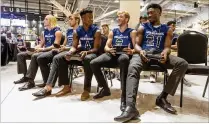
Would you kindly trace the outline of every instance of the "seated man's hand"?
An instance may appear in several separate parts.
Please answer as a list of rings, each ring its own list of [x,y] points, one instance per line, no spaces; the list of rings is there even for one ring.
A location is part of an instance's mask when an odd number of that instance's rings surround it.
[[[81,59],[85,59],[84,58],[87,54],[88,51],[81,51],[79,54],[81,55]]]
[[[35,48],[35,51],[36,53],[44,51],[44,48]]]
[[[72,54],[73,53],[70,52],[66,53],[65,58],[67,61],[71,61],[70,60]]]
[[[163,51],[161,54],[162,57],[161,62],[161,63],[165,64],[163,63],[166,63],[168,55],[168,53]]]
[[[111,53],[114,57],[116,53],[116,48],[109,48],[105,51],[109,53]]]
[[[146,52],[143,50],[141,50],[140,53],[140,55],[142,59],[144,62],[148,62],[149,61],[145,55],[146,55]]]
[[[123,51],[127,53],[125,54],[132,55],[133,55],[133,49],[129,48],[124,48]]]
[[[59,47],[59,51],[61,52],[65,51],[66,47],[65,49],[65,46],[62,45],[60,49]]]

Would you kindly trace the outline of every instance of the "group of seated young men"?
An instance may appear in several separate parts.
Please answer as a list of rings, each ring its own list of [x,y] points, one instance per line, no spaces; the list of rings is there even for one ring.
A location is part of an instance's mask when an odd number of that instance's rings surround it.
[[[98,52],[101,42],[101,33],[98,27],[93,24],[93,11],[87,8],[80,11],[80,15],[83,25],[78,27],[80,19],[78,15],[74,14],[69,17],[69,25],[74,28],[67,31],[65,42],[60,46],[61,33],[60,29],[56,26],[56,18],[50,15],[45,17],[44,24],[46,28],[41,39],[41,44],[36,47],[33,53],[27,51],[18,54],[17,62],[18,74],[24,74],[24,77],[14,83],[20,83],[27,82],[18,90],[26,90],[35,87],[34,80],[39,66],[41,71],[44,83],[38,86],[43,88],[37,92],[33,93],[33,96],[40,97],[45,97],[51,94],[52,89],[55,84],[57,77],[59,77],[59,83],[65,87],[62,90],[55,95],[57,96],[61,96],[71,91],[71,89],[68,74],[68,65],[72,64],[75,62],[70,58],[75,55],[79,55],[82,61],[84,69],[84,90],[81,96],[81,100],[84,101],[90,97],[92,76],[94,74],[99,86],[102,89],[92,98],[97,99],[111,95],[110,90],[101,70],[101,68],[110,65],[118,66],[120,68],[121,86],[122,93],[121,94],[121,102],[120,109],[123,113],[119,116],[114,118],[115,121],[124,122],[135,118],[139,116],[139,112],[136,108],[136,100],[140,75],[144,65],[146,65],[147,61],[146,52],[153,48],[158,55],[162,57],[161,62],[166,66],[172,66],[173,70],[169,77],[166,85],[161,94],[156,98],[156,105],[168,112],[175,115],[176,111],[167,100],[167,94],[174,95],[180,81],[184,76],[187,69],[188,64],[184,59],[170,55],[171,43],[173,32],[168,26],[160,23],[160,16],[162,12],[161,6],[157,4],[150,4],[147,8],[147,13],[149,22],[142,25],[136,30],[129,28],[128,24],[130,17],[129,13],[125,11],[120,11],[117,13],[118,19],[118,27],[109,32],[106,44],[104,49],[105,53],[99,55]],[[31,58],[31,60],[28,70],[26,64],[26,59]],[[118,47],[123,48],[121,52],[116,51]]]

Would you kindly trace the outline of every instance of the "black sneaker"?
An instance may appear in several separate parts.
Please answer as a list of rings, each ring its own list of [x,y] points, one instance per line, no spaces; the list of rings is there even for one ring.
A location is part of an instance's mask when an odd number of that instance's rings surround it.
[[[16,81],[14,81],[14,84],[18,84],[23,83],[28,81],[28,78],[26,77],[22,77],[22,78]]]

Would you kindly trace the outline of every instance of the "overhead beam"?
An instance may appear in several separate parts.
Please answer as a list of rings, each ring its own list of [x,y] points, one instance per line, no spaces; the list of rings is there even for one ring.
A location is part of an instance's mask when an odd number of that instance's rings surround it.
[[[106,7],[106,5],[102,5],[94,4],[90,3],[92,4],[89,4],[89,6],[97,7],[101,6],[102,7]],[[119,6],[110,5],[107,7],[115,8],[119,8]]]
[[[93,21],[96,22],[97,22],[104,18],[113,14],[114,14],[120,10],[118,9],[111,11],[98,17]]]
[[[45,0],[50,3],[52,3],[55,7],[56,5],[57,9],[61,10],[65,15],[66,16],[68,16],[72,13],[64,7],[55,0]]]

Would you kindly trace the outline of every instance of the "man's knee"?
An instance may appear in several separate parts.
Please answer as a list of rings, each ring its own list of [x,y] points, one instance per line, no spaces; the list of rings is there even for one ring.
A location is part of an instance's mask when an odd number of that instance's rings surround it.
[[[181,68],[182,69],[186,70],[188,67],[188,62],[185,60],[181,58],[180,58],[177,63],[177,66]]]
[[[140,73],[142,70],[142,64],[129,64],[128,71],[128,75],[134,75],[138,77],[139,77]]]
[[[91,54],[87,55],[84,57],[84,62],[89,62],[90,64],[91,60],[92,60],[97,57],[95,56],[97,55]]]
[[[128,63],[129,61],[129,56],[127,55],[122,55],[118,58],[118,62],[121,63]]]
[[[18,53],[17,55],[17,59],[22,59],[26,57],[25,53]]]
[[[93,67],[94,67],[99,64],[97,60],[98,59],[94,59],[90,62],[90,66]]]

